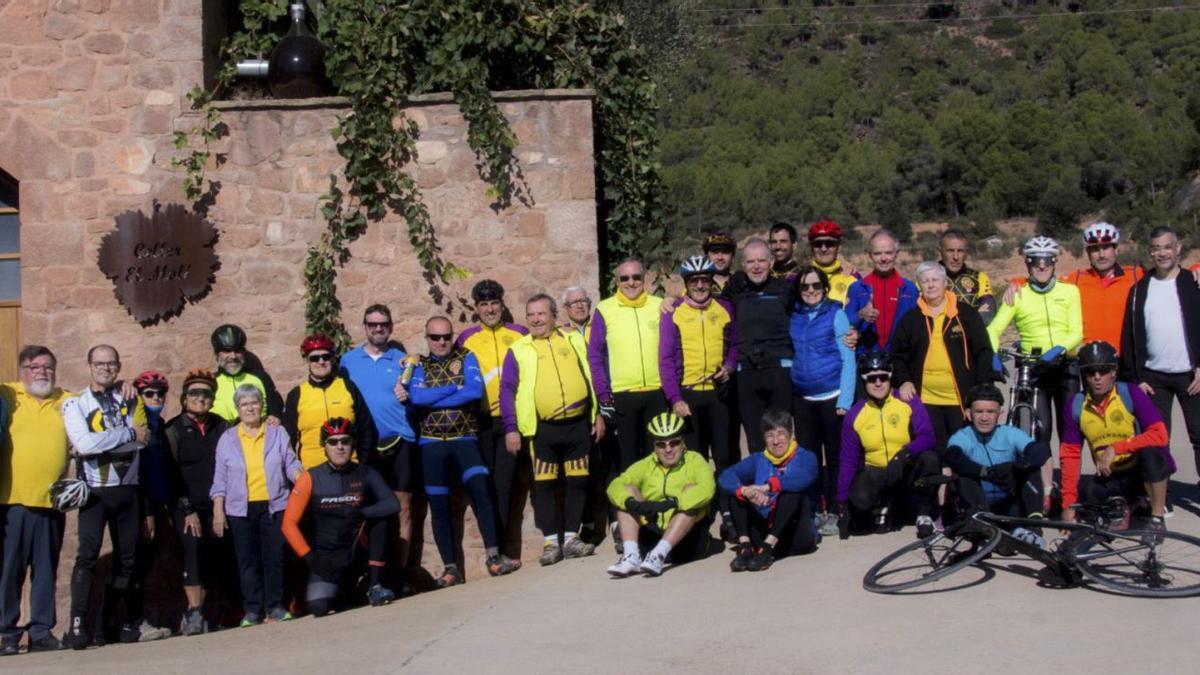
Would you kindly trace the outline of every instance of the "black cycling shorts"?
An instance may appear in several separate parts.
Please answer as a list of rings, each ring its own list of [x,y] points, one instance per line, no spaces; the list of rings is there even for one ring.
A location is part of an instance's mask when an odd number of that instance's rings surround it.
[[[419,447],[414,443],[393,437],[389,439],[380,439],[375,466],[393,492],[419,493],[423,491],[423,482]]]

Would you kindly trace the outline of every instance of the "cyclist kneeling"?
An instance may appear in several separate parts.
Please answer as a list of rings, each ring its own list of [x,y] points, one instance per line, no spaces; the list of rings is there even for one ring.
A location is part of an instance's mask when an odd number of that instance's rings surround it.
[[[321,426],[320,435],[327,461],[298,476],[281,523],[283,534],[295,553],[307,562],[310,572],[307,584],[306,603],[313,616],[322,616],[331,612],[342,588],[353,581],[354,562],[365,527],[369,578],[368,602],[373,606],[385,604],[394,599],[394,593],[380,583],[380,574],[386,563],[385,553],[388,517],[398,513],[400,506],[395,495],[375,469],[350,461],[353,450],[353,423],[345,418],[337,417],[328,420]],[[301,522],[308,515],[308,538],[301,529]]]
[[[944,460],[955,472],[958,492],[970,510],[987,510],[1007,515],[1042,518],[1043,486],[1041,468],[1052,457],[1049,445],[1037,441],[1015,426],[998,423],[1004,403],[1002,392],[993,384],[980,384],[971,389],[968,398],[970,425],[950,436]]]
[[[866,397],[855,404],[844,418],[837,497],[839,510],[839,536],[843,539],[849,538],[851,519],[861,521],[868,516],[872,518],[876,533],[886,533],[892,529],[888,514],[890,505],[896,498],[911,494],[916,498],[918,538],[933,534],[932,514],[937,486],[928,484],[926,480],[940,473],[940,462],[934,448],[934,433],[925,407],[915,394],[908,403],[896,396],[891,384],[892,363],[890,354],[873,351],[863,355],[859,363],[859,374],[865,382]]]
[[[1103,341],[1093,341],[1079,348],[1078,359],[1084,391],[1075,395],[1064,421],[1061,450],[1064,520],[1074,521],[1074,512],[1070,507],[1077,501],[1082,443],[1087,440],[1097,472],[1084,489],[1084,502],[1101,503],[1112,497],[1123,497],[1132,504],[1144,496],[1149,496],[1151,516],[1148,527],[1162,530],[1168,479],[1175,469],[1169,450],[1169,433],[1151,399],[1136,385],[1116,381],[1117,353],[1113,346]]]
[[[654,452],[632,464],[609,484],[607,494],[611,503],[618,509],[617,518],[623,549],[622,558],[606,571],[615,577],[624,577],[641,572],[651,576],[661,575],[669,554],[675,564],[705,557],[709,543],[708,529],[712,519],[708,508],[715,494],[715,483],[711,467],[701,454],[686,449],[683,439],[684,420],[668,411],[652,418],[647,428],[654,441]],[[643,560],[641,552],[643,547],[651,549]]]
[[[737,555],[730,565],[732,571],[760,571],[769,568],[775,559],[794,553],[807,553],[816,549],[816,532],[812,519],[812,506],[807,493],[817,477],[817,457],[812,451],[798,446],[793,433],[793,418],[789,412],[769,408],[762,416],[761,427],[764,433],[766,450],[752,454],[722,472],[718,478],[721,492],[734,498],[731,504],[732,519],[738,536]]]

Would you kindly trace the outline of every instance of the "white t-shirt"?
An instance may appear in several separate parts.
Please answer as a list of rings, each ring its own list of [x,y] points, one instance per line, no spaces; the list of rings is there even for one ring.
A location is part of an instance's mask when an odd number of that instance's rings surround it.
[[[1181,308],[1175,279],[1161,280],[1155,277],[1150,277],[1145,309],[1145,317],[1148,359],[1146,365],[1148,369],[1166,373],[1186,373],[1192,370],[1187,348]]]

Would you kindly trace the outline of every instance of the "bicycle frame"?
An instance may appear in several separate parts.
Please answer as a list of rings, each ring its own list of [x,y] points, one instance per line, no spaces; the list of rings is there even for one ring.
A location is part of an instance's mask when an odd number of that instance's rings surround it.
[[[1007,424],[1019,427],[1018,418],[1020,410],[1028,409],[1031,422],[1031,429],[1021,429],[1036,439],[1042,430],[1037,411],[1040,393],[1036,385],[1036,370],[1040,363],[1040,350],[1035,348],[1031,354],[1026,355],[1017,351],[1004,349],[1000,350],[1000,356],[1013,359],[1016,374],[1009,386],[1009,410],[1006,420]]]

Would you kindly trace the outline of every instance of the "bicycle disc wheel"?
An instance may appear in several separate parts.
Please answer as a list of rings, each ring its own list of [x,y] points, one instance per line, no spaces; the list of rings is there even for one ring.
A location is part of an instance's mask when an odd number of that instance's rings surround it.
[[[1127,530],[1120,533],[1099,533],[1081,538],[1071,551],[1075,564],[1083,575],[1092,581],[1117,592],[1142,597],[1180,597],[1200,595],[1200,538],[1169,531]]]
[[[955,534],[937,533],[924,539],[913,541],[882,559],[867,572],[863,580],[864,589],[876,593],[894,593],[912,589],[947,576],[981,560],[993,551],[1000,540],[1001,534],[997,528],[989,527],[984,530],[963,531]]]

